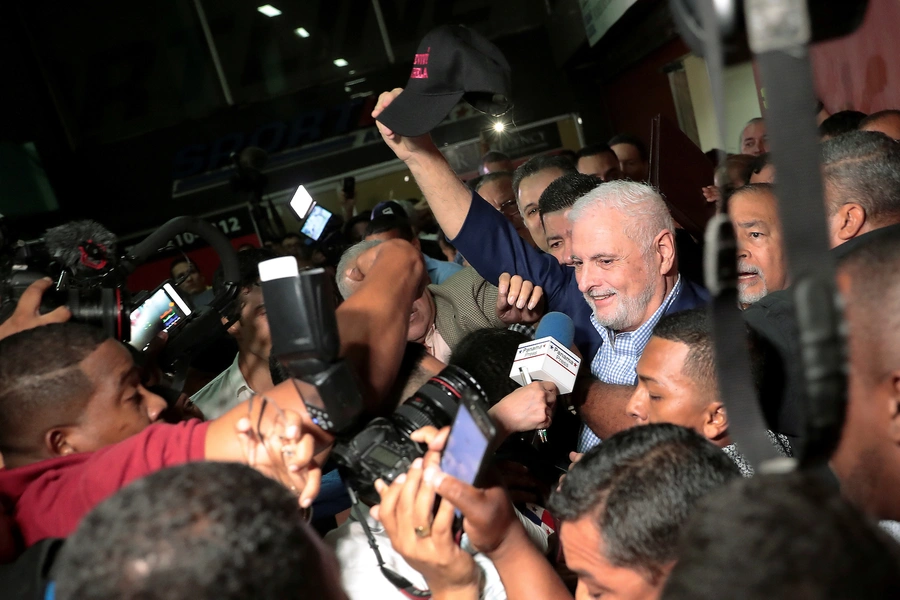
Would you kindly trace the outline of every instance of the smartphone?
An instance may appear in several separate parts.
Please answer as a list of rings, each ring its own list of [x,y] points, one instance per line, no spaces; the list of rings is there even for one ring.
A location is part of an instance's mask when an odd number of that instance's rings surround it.
[[[304,222],[300,232],[318,242],[327,224],[332,217],[332,213],[320,205],[314,205],[309,215]]]
[[[478,401],[463,394],[441,460],[441,470],[446,473],[470,485],[474,485],[478,480],[490,446],[496,435],[496,427],[484,407]]]
[[[348,199],[355,198],[355,177],[350,176],[343,179],[343,190],[344,196]]]
[[[192,309],[186,300],[180,295],[171,282],[165,282],[155,290],[151,294],[143,303],[130,313],[131,327],[130,345],[138,350],[143,351],[158,334],[163,331],[169,332],[180,324],[192,313]]]
[[[299,221],[304,221],[308,216],[315,203],[312,197],[302,184],[300,185],[293,196],[290,202],[290,206]]]

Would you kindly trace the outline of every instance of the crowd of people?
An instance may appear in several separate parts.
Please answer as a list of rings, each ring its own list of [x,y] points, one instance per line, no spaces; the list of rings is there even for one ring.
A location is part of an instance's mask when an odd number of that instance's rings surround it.
[[[50,280],[32,283],[0,330],[0,580],[4,597],[94,600],[121,598],[387,598],[484,599],[585,598],[900,598],[900,548],[895,540],[900,513],[900,135],[900,111],[820,113],[821,159],[828,233],[846,318],[848,377],[846,420],[827,469],[761,473],[736,443],[719,379],[708,293],[699,277],[702,241],[677,224],[663,195],[650,184],[650,158],[642,140],[628,132],[578,150],[515,159],[495,150],[483,156],[477,178],[463,182],[428,135],[408,138],[377,122],[384,142],[409,170],[422,193],[421,201],[385,201],[364,212],[348,197],[318,245],[297,234],[238,250],[240,296],[226,330],[193,367],[180,396],[165,393],[153,357],[166,336],[139,353],[97,328],[72,320],[69,309],[39,310]],[[496,432],[487,465],[473,484],[444,473],[440,460],[451,432],[427,425],[409,434],[423,453],[391,481],[376,480],[377,503],[357,498],[330,454],[336,438],[307,410],[318,390],[288,373],[272,352],[272,332],[260,279],[259,264],[279,256],[294,256],[299,269],[324,267],[333,279],[340,352],[355,377],[368,418],[389,415],[450,364],[477,380]],[[731,343],[745,345],[773,453],[793,458],[808,440],[799,343],[779,202],[778,173],[768,154],[767,121],[754,117],[740,134],[740,152],[709,168],[711,186],[696,192],[728,215],[735,231],[738,269],[737,298],[747,335]],[[518,385],[510,377],[519,347],[534,339],[537,324],[550,311],[568,315],[574,326],[573,350],[583,361],[569,395],[547,380]],[[189,258],[172,262],[170,275],[197,306],[209,302],[227,284],[218,272],[210,285]],[[372,116],[377,119],[402,90],[381,94]]]

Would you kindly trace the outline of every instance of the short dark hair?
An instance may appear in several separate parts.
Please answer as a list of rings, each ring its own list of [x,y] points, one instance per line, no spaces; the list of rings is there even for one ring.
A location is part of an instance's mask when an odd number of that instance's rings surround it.
[[[173,279],[175,277],[174,272],[174,267],[185,262],[196,269],[196,265],[190,259],[183,255],[175,258],[170,264],[170,275]]]
[[[268,248],[253,248],[237,253],[240,280],[237,282],[241,289],[246,289],[255,284],[259,279],[259,274],[258,267],[261,262],[275,258],[279,256],[276,252]],[[213,291],[217,295],[224,290],[224,272],[221,266],[216,269],[213,279]]]
[[[888,109],[871,114],[860,122],[859,127],[861,129],[866,126],[876,123],[884,119],[892,117],[900,119],[900,110],[892,109]]]
[[[566,173],[566,174],[550,183],[541,195],[539,202],[539,212],[542,223],[544,215],[566,209],[574,205],[577,200],[593,190],[603,183],[599,178],[577,172]]]
[[[568,158],[555,155],[537,155],[521,165],[514,171],[512,183],[514,193],[518,198],[518,192],[521,182],[526,178],[548,169],[559,169],[565,174],[576,170],[574,165]]]
[[[633,134],[625,133],[616,135],[608,141],[608,146],[611,147],[620,144],[627,144],[633,146],[637,149],[642,160],[647,161],[649,156],[646,146],[643,141]]]
[[[895,341],[896,332],[900,324],[900,235],[891,229],[882,229],[871,232],[856,246],[839,259],[838,270],[849,276],[850,283],[846,309],[864,317],[854,320],[854,334],[873,346],[875,359],[880,364],[872,365],[877,371],[886,372],[895,369],[900,359],[900,349]]]
[[[368,223],[365,233],[365,237],[396,230],[402,239],[412,242],[416,237],[408,219],[393,217],[377,217]]]
[[[707,310],[700,308],[680,312],[663,316],[654,328],[652,335],[658,338],[683,344],[689,348],[682,371],[687,376],[707,389],[716,389],[716,363],[710,321]]]
[[[481,159],[481,165],[492,162],[510,161],[511,159],[507,154],[497,151],[488,151]]]
[[[468,333],[457,345],[450,356],[449,364],[458,366],[470,373],[486,392],[489,402],[493,406],[520,386],[508,377],[519,345],[530,340],[525,334],[511,330],[487,328]]]
[[[880,226],[900,221],[900,145],[880,132],[855,131],[824,142],[822,152],[823,174],[827,186],[832,186],[839,193],[831,194],[828,209],[829,214],[834,214],[840,207],[834,200],[859,203],[865,210],[867,218]]]
[[[585,157],[597,155],[605,153],[609,153],[617,158],[617,156],[608,144],[594,144],[583,147],[576,154],[578,160]]]
[[[759,174],[768,165],[772,163],[771,154],[767,152],[760,155],[753,157],[753,159],[748,166],[744,180],[749,183],[750,179],[753,174]]]
[[[858,111],[846,110],[832,114],[819,125],[819,133],[820,137],[836,137],[852,131],[858,130],[861,122],[866,118],[866,114]]]
[[[197,462],[159,471],[134,482],[104,502],[85,517],[60,552],[55,571],[56,599],[107,600],[124,598],[163,599],[172,597],[173,592],[183,598],[220,598],[228,600],[251,598],[267,600],[334,597],[334,583],[323,577],[326,562],[313,532],[302,520],[296,498],[281,485],[246,466],[234,463]]]
[[[862,600],[900,597],[900,557],[896,543],[820,479],[804,471],[784,475],[763,475],[737,480],[704,498],[684,529],[676,565],[670,574],[662,596],[664,600],[710,600],[725,597],[734,600],[808,598],[843,600]]]
[[[101,329],[73,322],[47,325],[26,330],[0,340],[0,454],[15,454],[27,450],[30,436],[50,422],[57,423],[70,419],[74,421],[84,408],[94,390],[93,384],[80,367],[80,363],[96,350],[100,345],[111,338]]]
[[[513,173],[506,171],[496,171],[484,175],[478,178],[478,180],[473,186],[476,191],[480,190],[486,184],[505,178],[512,179]]]
[[[573,521],[585,516],[592,518],[603,538],[606,559],[614,565],[638,571],[650,582],[659,581],[665,565],[676,559],[678,540],[682,529],[701,497],[740,475],[737,466],[725,453],[693,430],[670,424],[653,424],[632,428],[616,434],[586,453],[571,470],[550,501],[550,512],[564,521]]]

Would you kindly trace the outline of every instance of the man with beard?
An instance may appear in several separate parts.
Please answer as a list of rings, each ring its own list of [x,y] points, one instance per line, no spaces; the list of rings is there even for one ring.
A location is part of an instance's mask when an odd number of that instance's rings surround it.
[[[772,292],[784,289],[789,285],[789,277],[783,243],[783,235],[774,188],[771,184],[759,183],[745,186],[734,192],[729,201],[728,212],[734,228],[738,249],[738,299],[743,310]]]
[[[608,181],[578,201],[571,210],[573,269],[526,244],[502,215],[460,181],[428,135],[406,138],[377,122],[384,141],[410,169],[442,229],[482,277],[491,282],[499,282],[503,273],[513,273],[542,288],[548,310],[567,313],[575,323],[575,341],[604,390],[591,396],[592,401],[579,407],[584,420],[589,412],[594,422],[620,418],[637,382],[636,365],[656,323],[665,314],[697,307],[709,300],[705,290],[678,276],[674,236],[674,222],[662,197],[648,185],[627,181]],[[402,91],[398,89],[381,95],[372,116],[377,118]],[[599,443],[599,438],[585,426],[577,447],[583,451]]]

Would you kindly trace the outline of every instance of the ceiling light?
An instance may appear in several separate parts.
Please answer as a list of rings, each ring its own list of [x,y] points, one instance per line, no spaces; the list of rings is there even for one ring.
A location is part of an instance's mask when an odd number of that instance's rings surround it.
[[[349,64],[345,59],[341,58],[338,58],[333,61],[333,65],[340,67],[345,67]]]
[[[583,122],[581,117],[580,117],[577,118],[577,122],[580,126]]]
[[[281,15],[282,13],[280,10],[271,5],[267,4],[268,5],[259,6],[257,10],[264,15],[269,17],[273,17]]]
[[[295,29],[295,34],[302,38],[306,38],[310,37],[310,35],[308,31],[304,28],[300,27]]]
[[[349,75],[353,75],[356,74],[356,70],[351,69],[348,73]]]
[[[504,131],[505,127],[505,126],[503,122],[497,121],[493,126],[494,131],[495,131],[499,133]]]
[[[404,181],[407,182],[409,182],[409,177],[408,175],[404,177]]]

